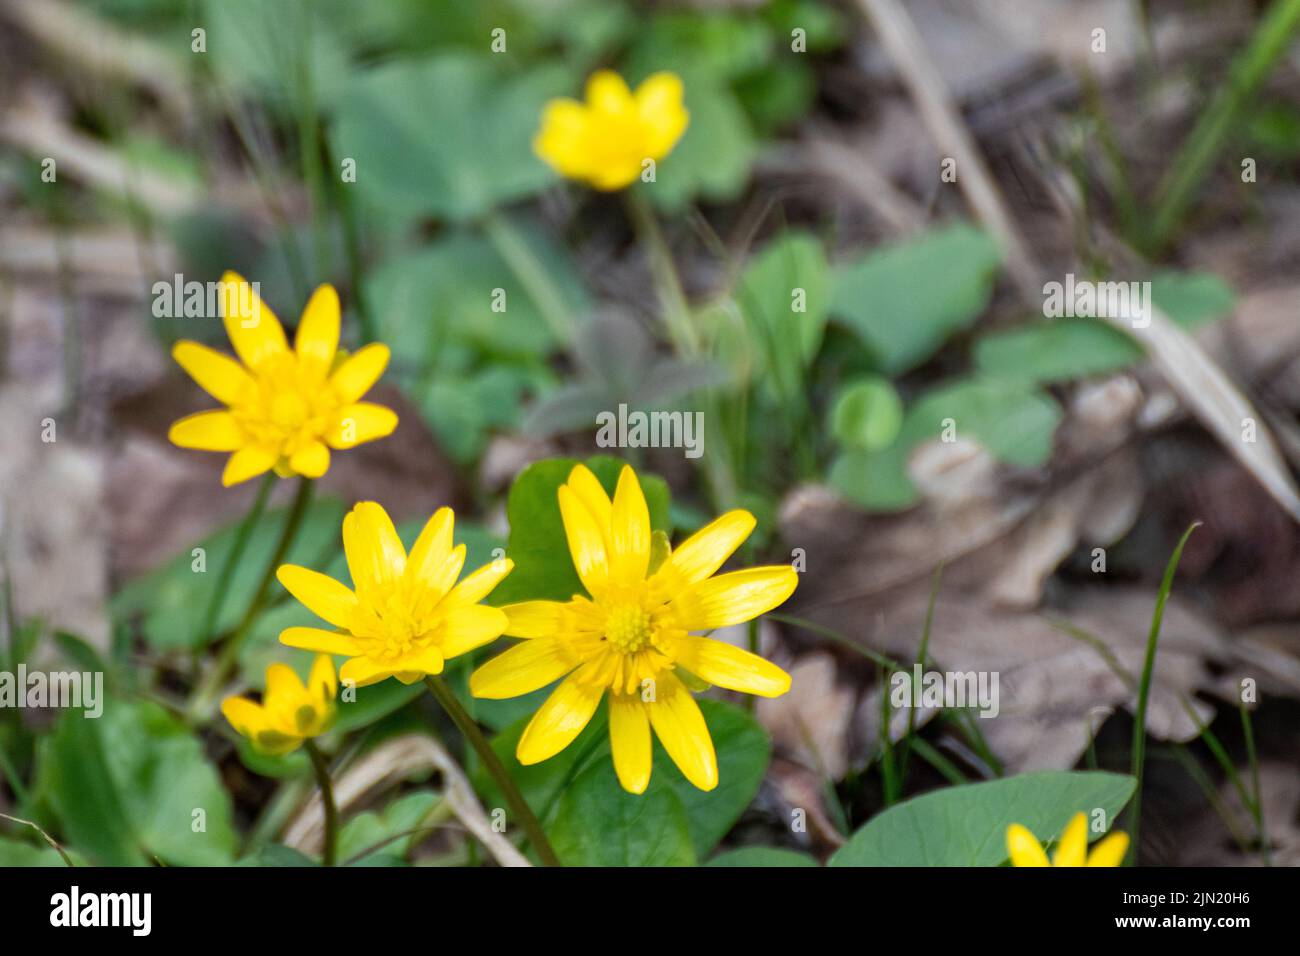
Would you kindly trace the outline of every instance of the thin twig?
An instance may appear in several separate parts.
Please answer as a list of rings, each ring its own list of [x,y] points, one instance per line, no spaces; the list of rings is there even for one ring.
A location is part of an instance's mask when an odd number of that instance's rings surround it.
[[[13,816],[0,812],[0,818],[16,823],[28,826],[35,830],[60,856],[68,867],[75,867],[74,863],[60,844],[56,841],[42,828],[35,822]]]

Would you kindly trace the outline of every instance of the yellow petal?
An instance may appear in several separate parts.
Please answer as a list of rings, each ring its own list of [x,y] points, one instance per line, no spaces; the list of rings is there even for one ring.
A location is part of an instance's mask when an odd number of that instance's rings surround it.
[[[585,106],[572,99],[562,98],[549,101],[543,109],[540,129],[533,141],[533,148],[536,154],[560,174],[573,179],[585,179],[591,170],[592,159],[591,152],[587,147],[588,112]]]
[[[355,593],[340,582],[328,576],[307,568],[293,565],[281,565],[276,572],[277,579],[297,600],[318,616],[336,627],[346,630],[350,628],[358,602]]]
[[[389,361],[390,351],[387,346],[380,343],[372,343],[362,348],[345,360],[329,379],[343,404],[356,403],[374,384],[381,376]]]
[[[255,369],[267,359],[288,350],[283,329],[278,319],[243,278],[232,272],[226,272],[221,279],[221,295],[223,319],[227,333],[236,352],[247,367]]]
[[[586,100],[589,107],[600,112],[616,114],[629,110],[633,105],[632,94],[623,78],[613,71],[601,70],[592,74],[586,85]]]
[[[221,712],[236,731],[240,734],[251,739],[268,726],[267,718],[262,707],[247,698],[232,696],[224,699],[221,705]]]
[[[621,471],[613,503],[610,527],[609,556],[610,577],[613,583],[628,586],[644,581],[649,564],[651,544],[651,530],[647,503],[635,473],[630,466],[625,466]]]
[[[515,567],[512,560],[504,558],[495,560],[468,575],[457,584],[447,596],[445,600],[448,604],[457,606],[477,603],[488,597],[495,588]]]
[[[396,675],[405,683],[410,684],[426,675],[434,675],[441,674],[445,665],[445,656],[440,648],[431,646],[422,649],[416,653],[402,658],[393,665],[402,668]]]
[[[263,704],[268,708],[274,708],[285,706],[287,702],[295,702],[305,694],[305,687],[295,671],[286,664],[276,662],[268,666],[265,674],[266,684]]]
[[[457,559],[453,548],[454,514],[451,508],[444,507],[437,510],[426,523],[411,550],[404,573],[409,584],[419,582],[425,588],[431,590],[440,598],[451,589],[463,566],[464,548]]]
[[[530,765],[550,758],[568,746],[587,725],[598,706],[605,689],[603,685],[582,679],[589,664],[561,682],[533,716],[518,743],[517,757],[521,764]],[[530,642],[517,649],[535,647],[538,642]]]
[[[685,131],[689,122],[689,113],[683,106],[683,83],[677,75],[669,72],[659,72],[645,79],[635,93],[636,108],[641,123],[645,149],[648,157],[658,159],[669,153]]]
[[[778,606],[788,598],[798,584],[798,575],[791,566],[782,565],[752,568],[716,576],[699,583],[678,595],[671,604],[682,626],[689,631],[715,629],[749,621]]]
[[[1059,841],[1053,856],[1053,867],[1080,867],[1085,865],[1086,861],[1088,840],[1087,819],[1084,813],[1080,812],[1072,817]]]
[[[352,448],[359,444],[389,436],[398,425],[398,415],[386,406],[365,402],[354,402],[345,406],[339,411],[337,420],[323,436],[331,447],[342,450]]]
[[[319,380],[324,379],[332,366],[338,346],[340,330],[340,307],[337,293],[332,285],[324,284],[317,288],[308,302],[301,317],[295,339],[295,350],[301,367],[313,378]]]
[[[1129,836],[1123,832],[1114,832],[1104,838],[1096,844],[1088,858],[1086,866],[1091,867],[1117,867],[1121,865],[1129,846]]]
[[[336,633],[317,628],[307,627],[290,627],[281,631],[279,638],[280,642],[287,646],[328,654],[335,654],[347,656],[354,656],[360,653],[356,640],[350,635]]]
[[[228,487],[265,473],[275,465],[279,458],[278,450],[261,446],[246,446],[235,451],[227,462],[222,477],[223,485]]]
[[[611,500],[601,484],[592,471],[580,462],[571,471],[567,478],[566,483],[590,513],[597,526],[607,539],[612,522],[613,508]]]
[[[566,485],[561,485],[558,490],[559,505],[573,564],[583,584],[593,597],[603,592],[608,578],[608,566],[604,535],[589,512],[575,493]]]
[[[508,620],[500,609],[476,604],[452,608],[447,612],[444,621],[444,635],[440,643],[441,652],[448,660],[491,642],[502,635]]]
[[[639,794],[644,792],[650,779],[652,767],[652,751],[650,727],[646,707],[636,695],[611,694],[609,698],[609,724],[610,740],[614,766],[620,783],[626,791]]]
[[[506,605],[502,609],[508,617],[507,635],[522,638],[542,638],[555,636],[560,631],[564,618],[565,604],[559,602],[539,600]]]
[[[373,661],[366,657],[360,656],[351,658],[343,664],[339,671],[339,680],[345,682],[351,682],[358,688],[376,683],[394,675],[393,665]]]
[[[611,192],[623,189],[637,179],[641,172],[642,157],[630,154],[622,159],[611,159],[593,170],[589,178],[590,185],[599,191]]]
[[[671,554],[660,574],[672,576],[673,586],[680,588],[703,581],[715,573],[751,533],[756,523],[754,516],[746,510],[736,509],[720,516],[681,543]]]
[[[289,465],[293,472],[304,477],[315,479],[320,477],[328,471],[330,460],[330,451],[322,441],[312,441],[293,454],[289,461]]]
[[[314,699],[326,702],[332,702],[337,692],[337,678],[332,656],[321,653],[315,658],[309,675],[308,686],[309,692]]]
[[[255,386],[253,379],[239,363],[222,353],[196,342],[183,340],[176,343],[172,350],[173,357],[198,384],[214,398],[226,405],[235,404]]]
[[[233,415],[225,410],[202,411],[185,417],[171,424],[168,436],[170,442],[180,447],[211,451],[236,451],[247,443],[247,439]]]
[[[656,680],[655,700],[647,705],[651,724],[664,749],[689,781],[699,789],[707,791],[714,789],[718,781],[716,756],[710,734],[698,705],[679,679],[670,672],[662,672]]]
[[[472,673],[470,680],[470,689],[473,696],[490,699],[505,699],[529,693],[553,682],[566,674],[580,662],[560,639],[552,638],[538,638],[515,646],[487,662]]]
[[[1007,831],[1007,844],[1008,854],[1014,867],[1046,867],[1050,865],[1046,854],[1039,842],[1029,830],[1020,824],[1012,824]]]
[[[343,525],[344,550],[354,586],[359,593],[377,592],[396,582],[403,574],[406,562],[405,551],[390,518],[384,509],[377,502],[359,502],[345,518]]]
[[[778,666],[755,654],[719,640],[688,635],[678,641],[673,650],[673,656],[676,663],[709,683],[731,690],[767,697],[778,697],[790,690],[791,676]]]

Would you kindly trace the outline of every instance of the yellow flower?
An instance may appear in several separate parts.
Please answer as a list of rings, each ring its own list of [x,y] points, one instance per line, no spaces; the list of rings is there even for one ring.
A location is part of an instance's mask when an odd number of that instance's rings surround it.
[[[621,189],[639,178],[644,160],[658,161],[670,153],[688,126],[689,114],[683,105],[682,79],[670,72],[656,73],[644,80],[633,94],[621,76],[609,71],[598,71],[588,79],[585,104],[569,98],[551,99],[543,110],[541,127],[533,142],[535,153],[564,177],[586,182],[602,192]]]
[[[336,714],[335,699],[337,684],[333,663],[329,655],[321,654],[315,659],[305,687],[293,669],[284,663],[271,664],[266,671],[266,687],[261,705],[237,695],[226,698],[221,705],[221,711],[237,732],[248,738],[258,752],[271,755],[283,755],[297,749],[305,739],[324,733],[332,726]]]
[[[712,576],[755,527],[755,518],[743,509],[724,514],[670,552],[662,540],[654,548],[647,504],[634,470],[624,466],[612,502],[592,472],[580,464],[558,490],[559,506],[574,566],[590,597],[575,596],[569,602],[531,601],[506,606],[508,635],[528,639],[478,668],[469,684],[475,696],[497,699],[523,695],[565,677],[537,711],[520,738],[516,754],[521,764],[536,764],[563,750],[583,730],[608,690],[610,739],[615,769],[625,790],[643,793],[650,779],[652,759],[651,729],[688,780],[701,790],[713,790],[719,779],[712,740],[700,709],[677,670],[725,688],[774,698],[788,691],[791,677],[776,665],[725,642],[690,634],[747,622],[784,602],[796,588],[798,574],[789,566],[761,567]]]
[[[328,284],[318,287],[303,311],[292,352],[279,320],[241,277],[229,271],[221,279],[222,311],[226,330],[240,362],[195,341],[182,340],[174,346],[172,355],[200,386],[228,408],[202,412],[182,418],[171,426],[168,439],[180,447],[232,453],[221,479],[227,487],[274,469],[283,477],[295,474],[314,479],[324,474],[330,465],[330,448],[344,449],[389,435],[397,425],[397,415],[385,406],[358,401],[381,376],[391,356],[383,344],[369,344],[345,359],[338,350],[340,310],[337,292]]]
[[[1128,834],[1116,831],[1103,839],[1088,853],[1087,817],[1080,811],[1069,821],[1050,863],[1044,849],[1032,833],[1022,825],[1012,823],[1007,832],[1007,847],[1012,864],[1017,867],[1043,867],[1047,866],[1066,867],[1116,867],[1121,864],[1129,844]]]
[[[280,641],[289,646],[349,657],[338,673],[341,679],[363,686],[394,676],[408,684],[443,671],[445,661],[497,639],[508,623],[503,610],[479,604],[514,567],[506,558],[485,566],[456,583],[467,555],[464,543],[453,547],[454,514],[450,508],[439,509],[426,524],[408,556],[386,511],[376,502],[360,502],[345,516],[342,531],[345,553],[355,591],[323,574],[295,565],[280,566],[276,577],[300,602],[343,633],[304,626],[282,630]]]

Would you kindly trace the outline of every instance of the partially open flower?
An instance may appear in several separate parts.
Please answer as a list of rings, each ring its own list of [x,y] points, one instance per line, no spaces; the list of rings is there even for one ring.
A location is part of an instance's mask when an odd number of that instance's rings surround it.
[[[172,424],[168,438],[179,447],[231,453],[221,480],[227,487],[275,469],[283,478],[295,474],[310,478],[321,477],[330,467],[330,449],[345,449],[392,434],[398,416],[388,407],[359,401],[383,373],[391,354],[385,344],[370,344],[339,362],[340,308],[336,291],[328,284],[318,287],[304,310],[291,351],[278,319],[241,277],[228,271],[221,280],[222,313],[226,330],[240,362],[195,341],[182,340],[174,346],[172,355],[200,386],[228,408],[190,415]]]
[[[639,177],[647,160],[658,162],[670,153],[689,125],[689,114],[683,105],[683,86],[680,78],[671,72],[656,73],[644,80],[633,94],[621,76],[610,71],[598,71],[588,79],[585,103],[567,98],[553,99],[544,108],[540,129],[533,142],[535,153],[563,176],[588,183],[598,190],[612,191],[624,188]]]
[[[266,671],[266,687],[260,704],[244,697],[232,696],[223,701],[220,710],[237,732],[248,738],[258,752],[270,755],[284,755],[296,749],[306,740],[330,730],[336,715],[335,699],[337,684],[333,661],[323,653],[315,659],[305,687],[292,667],[282,663],[271,664]]]
[[[1034,835],[1023,825],[1013,824],[1007,830],[1008,854],[1015,867],[1119,867],[1129,846],[1129,836],[1122,832],[1114,832],[1101,839],[1089,854],[1087,820],[1083,812],[1075,815],[1067,825],[1050,862],[1044,849]]]
[[[277,579],[304,605],[340,631],[294,626],[283,631],[279,638],[285,645],[349,657],[340,670],[340,679],[364,686],[394,676],[408,684],[443,671],[445,661],[492,641],[502,634],[508,622],[503,610],[479,604],[513,568],[513,562],[503,558],[479,569],[457,583],[466,558],[466,545],[453,545],[454,514],[450,508],[442,508],[429,519],[408,556],[387,512],[376,502],[359,502],[343,521],[343,546],[355,591],[327,576],[304,567],[285,565],[278,568]]]
[[[795,589],[799,575],[789,564],[714,574],[752,531],[756,521],[747,510],[725,513],[670,552],[665,541],[653,542],[646,500],[633,469],[624,467],[612,502],[593,472],[579,464],[558,491],[558,502],[574,566],[590,597],[578,595],[568,602],[530,601],[506,606],[507,634],[528,639],[483,665],[471,676],[471,693],[484,698],[508,698],[525,694],[564,678],[534,715],[520,739],[516,755],[522,764],[538,763],[560,752],[580,734],[608,692],[610,736],[614,765],[623,788],[634,793],[645,792],[652,770],[651,728],[685,777],[699,789],[712,790],[718,783],[717,761],[709,730],[685,680],[768,697],[780,696],[790,688],[790,675],[763,658],[722,641],[691,634],[750,621],[783,603]]]

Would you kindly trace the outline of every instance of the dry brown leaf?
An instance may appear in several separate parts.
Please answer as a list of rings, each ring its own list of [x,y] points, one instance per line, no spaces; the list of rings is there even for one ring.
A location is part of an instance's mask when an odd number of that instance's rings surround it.
[[[1090,729],[1115,708],[1134,709],[1134,688],[1115,673],[1105,657],[1089,645],[1052,625],[1056,617],[1096,637],[1127,675],[1140,673],[1155,595],[1123,587],[1076,594],[1067,606],[1042,614],[996,607],[970,595],[940,592],[928,649],[933,670],[998,673],[999,715],[979,721],[981,732],[1009,772],[1072,767],[1087,747]],[[1230,659],[1230,649],[1214,628],[1175,599],[1166,610],[1148,710],[1147,730],[1155,738],[1186,741],[1198,734],[1197,720],[1208,720],[1214,711],[1192,695],[1216,687],[1205,662]],[[923,630],[927,598],[914,595],[886,611],[884,628],[871,641],[873,648],[903,662],[915,659]],[[879,697],[859,705],[853,752],[856,762],[864,761],[875,749],[878,730]],[[863,618],[860,610],[844,609],[833,618],[813,612],[812,619],[854,637],[855,631],[847,622]]]
[[[831,780],[841,780],[848,768],[848,744],[856,697],[854,689],[837,680],[838,669],[835,660],[829,653],[816,652],[802,656],[789,670],[792,678],[791,690],[782,697],[758,700],[757,717],[771,734],[776,751]]]
[[[1194,818],[1194,822],[1179,836],[1177,843],[1182,850],[1178,864],[1188,866],[1262,866],[1263,862],[1260,852],[1244,852],[1231,836],[1232,831],[1247,839],[1254,837],[1255,821],[1242,804],[1235,787],[1227,780],[1219,788],[1220,805],[1231,820],[1231,831],[1216,809],[1208,808]],[[1300,867],[1300,775],[1293,764],[1265,761],[1259,767],[1262,814],[1270,848],[1271,865],[1285,867]],[[1240,767],[1238,772],[1244,781],[1251,780],[1249,767]]]

